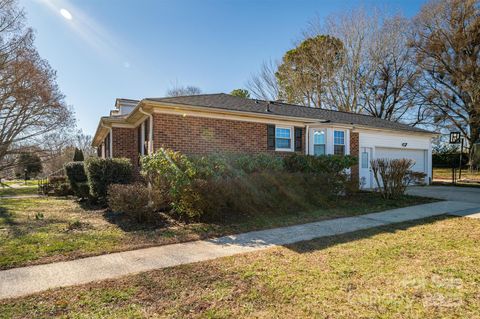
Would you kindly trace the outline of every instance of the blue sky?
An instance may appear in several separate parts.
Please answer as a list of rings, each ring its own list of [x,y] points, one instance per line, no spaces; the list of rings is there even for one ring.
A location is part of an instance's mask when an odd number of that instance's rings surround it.
[[[418,11],[423,1],[416,0],[396,1],[372,1],[334,0],[316,1],[298,0],[294,1],[272,0],[184,0],[20,0],[27,13],[27,23],[36,30],[36,45],[42,57],[46,58],[57,72],[59,84],[68,104],[74,108],[79,127],[89,134],[94,134],[100,116],[107,115],[117,97],[131,98],[160,97],[174,84],[199,86],[204,93],[228,92],[236,88],[243,88],[250,75],[258,70],[263,60],[281,58],[284,52],[291,48],[309,21],[316,16],[323,17],[358,5],[386,7],[412,17]],[[67,10],[66,17],[60,13],[61,8]]]

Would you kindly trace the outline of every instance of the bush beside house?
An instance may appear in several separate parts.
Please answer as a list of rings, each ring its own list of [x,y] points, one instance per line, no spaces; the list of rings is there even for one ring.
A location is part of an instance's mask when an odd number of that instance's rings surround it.
[[[108,186],[112,184],[128,184],[132,181],[133,175],[133,167],[129,159],[121,158],[106,159],[96,158],[91,158],[85,161],[85,171],[90,191],[90,195],[101,202],[106,202]]]
[[[388,199],[394,199],[404,195],[408,185],[413,185],[422,183],[427,175],[422,172],[415,172],[411,170],[414,164],[414,161],[410,159],[376,159],[371,161],[371,165],[374,177],[379,191],[383,198]]]
[[[117,184],[113,184],[108,187],[108,205],[113,210],[123,212],[127,217],[140,223],[155,222],[158,217],[158,211],[165,207],[165,199],[159,191],[140,183],[136,183],[127,185]]]
[[[188,156],[171,150],[161,149],[154,154],[142,158],[142,174],[152,187],[164,195],[171,207],[173,215],[183,220],[214,219],[230,217],[230,215],[281,212],[312,208],[319,205],[325,205],[334,198],[345,192],[349,178],[346,169],[356,164],[356,159],[349,156],[328,156],[318,157],[293,154],[285,158],[263,153],[254,155],[240,154],[215,154],[204,156]]]
[[[90,158],[83,162],[72,162],[65,165],[65,172],[71,187],[75,195],[82,199],[88,198],[101,203],[106,203],[108,187],[112,184],[128,184],[132,182],[133,174],[133,169],[132,165],[128,159],[112,159]]]
[[[65,173],[68,178],[69,183],[72,190],[75,195],[79,198],[84,199],[88,198],[90,193],[86,175],[83,161],[78,161],[72,162],[66,164],[64,168],[65,169]]]

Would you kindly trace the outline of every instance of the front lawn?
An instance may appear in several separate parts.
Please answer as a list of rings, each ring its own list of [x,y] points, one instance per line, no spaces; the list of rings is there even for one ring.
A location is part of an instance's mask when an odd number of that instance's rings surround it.
[[[3,196],[13,196],[30,195],[34,195],[38,194],[38,186],[28,185],[27,186],[15,187],[0,187],[0,197]]]
[[[451,181],[452,179],[452,169],[450,168],[434,168],[433,171],[433,179],[436,180],[446,180]],[[462,176],[461,180],[466,180],[471,181],[480,182],[480,172],[472,171],[471,173],[468,169],[464,168],[466,169],[462,169]],[[457,168],[456,172],[457,180],[458,178],[458,170]]]
[[[447,318],[478,318],[480,313],[480,220],[440,216],[434,218],[382,227],[285,246],[262,251],[144,273],[82,286],[57,289],[22,298],[0,302],[0,316],[7,318],[32,318],[58,316],[74,318],[141,318],[150,317],[187,318],[195,317],[208,318]]]
[[[389,209],[431,202],[431,199],[407,196],[397,200],[384,201],[377,194],[367,193],[360,193],[351,197],[339,200],[331,207],[291,214],[264,215],[260,214],[248,218],[227,220],[220,223],[197,223],[185,224],[169,219],[164,219],[154,226],[139,225],[123,218],[121,214],[81,207],[78,203],[72,200],[53,198],[0,199],[0,269],[71,259],[111,252],[128,250],[151,246],[194,240],[223,235],[310,222],[331,218],[357,215]]]

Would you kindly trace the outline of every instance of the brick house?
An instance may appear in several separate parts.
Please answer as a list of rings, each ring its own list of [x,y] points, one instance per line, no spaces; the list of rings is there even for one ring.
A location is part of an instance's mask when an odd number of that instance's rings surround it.
[[[97,147],[99,157],[125,157],[131,159],[133,164],[138,166],[139,156],[152,153],[162,147],[169,148],[188,154],[204,154],[212,152],[244,152],[248,153],[269,152],[282,155],[294,152],[313,155],[335,154],[344,155],[353,155],[359,157],[359,166],[352,169],[352,174],[359,176],[365,189],[373,186],[373,179],[370,167],[370,160],[376,158],[412,158],[415,162],[414,171],[426,172],[429,182],[432,176],[431,153],[431,140],[436,134],[418,128],[365,115],[293,105],[275,101],[266,101],[240,98],[226,94],[206,94],[202,95],[159,98],[148,98],[140,100],[116,99],[115,108],[109,116],[101,118],[93,140],[93,146]]]

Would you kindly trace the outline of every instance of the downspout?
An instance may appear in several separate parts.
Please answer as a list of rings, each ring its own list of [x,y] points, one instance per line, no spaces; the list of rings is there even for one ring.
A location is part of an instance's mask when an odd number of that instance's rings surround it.
[[[139,111],[143,114],[148,116],[149,118],[149,143],[148,148],[149,154],[152,154],[153,152],[153,118],[152,114],[150,114],[144,111],[142,107],[139,107]]]
[[[309,126],[307,123],[306,127],[305,138],[305,154],[308,155],[309,155]]]

